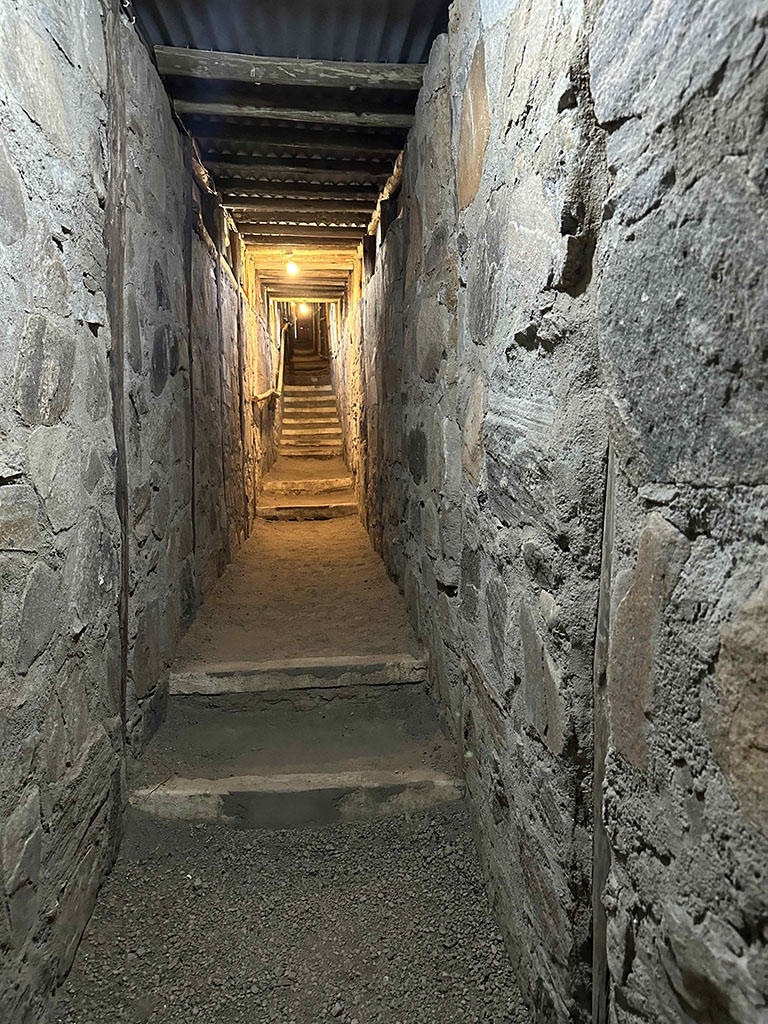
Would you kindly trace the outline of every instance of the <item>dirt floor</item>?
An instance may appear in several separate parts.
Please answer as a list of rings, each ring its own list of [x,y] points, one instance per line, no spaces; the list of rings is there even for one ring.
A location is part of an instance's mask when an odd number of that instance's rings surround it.
[[[305,657],[402,653],[418,655],[420,651],[399,595],[356,517],[316,522],[256,522],[252,534],[205,603],[205,615],[199,615],[180,647],[176,666],[179,671],[199,663],[251,661]]]
[[[510,964],[489,910],[463,803],[422,815],[295,831],[247,831],[212,825],[168,824],[133,816],[117,867],[105,885],[53,1020],[60,1024],[261,1024],[527,1024],[530,1020],[513,980]]]

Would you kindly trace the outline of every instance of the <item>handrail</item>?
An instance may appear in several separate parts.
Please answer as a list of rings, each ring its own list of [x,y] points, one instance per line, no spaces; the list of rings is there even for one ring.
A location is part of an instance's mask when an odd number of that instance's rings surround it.
[[[286,346],[285,341],[285,333],[284,329],[281,333],[280,358],[278,366],[277,382],[277,386],[257,395],[251,397],[252,402],[259,403],[263,402],[274,396],[279,399],[282,395],[283,388],[284,372],[285,350]]]

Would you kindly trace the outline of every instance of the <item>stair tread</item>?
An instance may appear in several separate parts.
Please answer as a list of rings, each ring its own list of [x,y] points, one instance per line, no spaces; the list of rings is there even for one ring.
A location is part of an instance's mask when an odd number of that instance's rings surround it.
[[[231,662],[209,662],[195,661],[176,663],[171,673],[169,685],[171,695],[206,694],[212,695],[285,692],[311,688],[317,689],[415,683],[426,679],[426,662],[423,657],[405,653],[391,653],[379,655],[345,655]]]
[[[135,787],[151,787],[172,778],[228,780],[232,777],[317,774],[326,775],[354,772],[452,771],[453,753],[440,728],[433,706],[424,688],[408,686],[391,693],[385,704],[377,698],[362,700],[329,699],[311,707],[298,709],[288,701],[231,710],[176,696],[170,700],[165,725],[135,767]]]
[[[316,427],[292,427],[283,425],[282,436],[292,437],[312,437],[316,436],[325,437],[331,435],[337,435],[341,438],[341,429],[339,425],[332,425]]]

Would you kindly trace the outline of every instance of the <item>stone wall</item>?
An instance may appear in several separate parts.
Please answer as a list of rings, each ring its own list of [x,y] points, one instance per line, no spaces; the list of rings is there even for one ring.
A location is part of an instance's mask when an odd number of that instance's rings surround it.
[[[130,541],[129,730],[137,750],[154,730],[165,696],[164,680],[179,638],[191,621],[203,596],[248,534],[264,464],[273,457],[272,405],[255,410],[248,399],[259,390],[257,377],[273,380],[276,354],[261,309],[258,277],[249,281],[250,302],[223,253],[229,249],[223,215],[213,197],[191,173],[193,154],[173,120],[167,95],[148,56],[131,27],[124,24],[122,34],[127,122],[126,317],[128,470],[132,519]]]
[[[389,227],[362,302],[348,304],[346,326],[334,347],[334,374],[365,523],[401,589],[430,656],[432,679],[463,760],[489,887],[537,1021],[754,1021],[766,1014],[766,727],[765,460],[766,412],[764,329],[766,316],[765,63],[766,4],[680,3],[455,0],[447,36],[435,44],[405,156],[399,218]]]
[[[101,881],[114,858],[120,834],[126,750],[140,751],[162,714],[167,670],[177,641],[206,591],[247,532],[263,465],[273,454],[271,413],[251,409],[250,395],[264,377],[272,381],[275,354],[252,279],[247,297],[205,227],[202,210],[216,202],[193,177],[191,153],[176,128],[160,81],[134,30],[116,14],[120,5],[88,0],[31,4],[9,0],[0,11],[0,578],[0,1019],[25,1024],[45,1019],[47,1000],[69,968]],[[121,523],[121,472],[127,478],[125,531]]]
[[[615,499],[606,507],[607,533],[615,536],[606,609],[611,623],[607,671],[608,745],[604,810],[612,862],[604,899],[608,914],[607,948],[616,1020],[716,1020],[740,1024],[768,1018],[768,754],[766,540],[768,466],[766,462],[768,262],[765,94],[768,87],[767,3],[687,2],[651,12],[631,3],[610,0],[597,12],[590,35],[590,81],[595,117],[605,130],[608,191],[599,239],[595,304],[615,477]]]

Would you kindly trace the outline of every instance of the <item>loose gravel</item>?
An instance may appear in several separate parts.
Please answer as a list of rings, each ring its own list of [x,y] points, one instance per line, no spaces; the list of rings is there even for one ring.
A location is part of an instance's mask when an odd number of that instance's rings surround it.
[[[529,1024],[530,1019],[514,980],[512,967],[490,912],[463,804],[420,815],[316,829],[248,832],[215,825],[164,823],[132,815],[118,864],[105,885],[53,1017],[58,1024],[296,1024]]]

